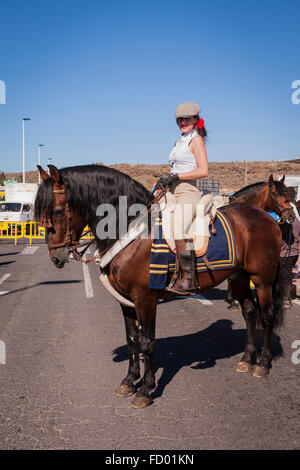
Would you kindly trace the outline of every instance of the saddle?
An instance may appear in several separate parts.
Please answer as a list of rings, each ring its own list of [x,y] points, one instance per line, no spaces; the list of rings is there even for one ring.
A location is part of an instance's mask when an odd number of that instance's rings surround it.
[[[187,238],[193,239],[194,248],[196,257],[201,257],[205,255],[208,249],[210,234],[210,225],[211,227],[211,233],[215,234],[214,222],[218,205],[215,201],[212,194],[204,194],[199,191],[199,200],[196,207],[196,215],[193,220],[189,229]],[[160,202],[160,206],[162,218],[162,231],[164,238],[170,249],[174,254],[175,250],[175,245],[173,221],[173,213],[175,208],[171,193],[167,192],[166,195],[165,201]]]

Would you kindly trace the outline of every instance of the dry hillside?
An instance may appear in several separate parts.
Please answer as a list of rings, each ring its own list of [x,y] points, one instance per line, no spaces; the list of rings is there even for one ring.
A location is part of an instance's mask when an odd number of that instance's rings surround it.
[[[300,174],[300,165],[296,163],[278,162],[270,162],[258,161],[256,162],[209,162],[209,175],[208,179],[214,179],[219,180],[220,184],[221,192],[225,194],[239,189],[245,185],[260,181],[267,181],[272,173],[275,179],[281,174]],[[129,175],[143,184],[149,189],[157,178],[168,174],[169,169],[168,165],[149,165],[143,164],[139,165],[127,164],[116,164],[110,166]],[[37,182],[37,171],[27,172],[26,182]],[[22,173],[6,173],[5,178],[13,178],[22,181]]]

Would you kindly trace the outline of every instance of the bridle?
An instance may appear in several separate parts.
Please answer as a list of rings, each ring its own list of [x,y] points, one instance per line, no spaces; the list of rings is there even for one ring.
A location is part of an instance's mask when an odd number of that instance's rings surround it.
[[[64,208],[66,216],[66,233],[64,241],[60,243],[53,244],[49,244],[48,247],[50,251],[57,248],[62,247],[66,247],[70,249],[79,245],[79,241],[74,241],[72,240],[72,236],[70,228],[71,216],[71,212],[69,207],[68,202],[65,197],[65,208]],[[64,194],[65,196],[65,189],[54,189],[52,190],[54,194]],[[47,221],[47,227],[49,228],[53,228],[53,224],[50,218],[48,218]]]
[[[71,211],[67,199],[65,198],[65,205],[64,209],[66,217],[66,232],[65,237],[63,241],[59,243],[54,243],[48,244],[48,248],[50,253],[57,248],[61,248],[66,247],[75,257],[79,261],[83,263],[88,264],[92,261],[99,256],[98,254],[92,258],[85,260],[83,256],[88,248],[94,241],[94,239],[82,244],[78,241],[72,240],[71,225]],[[44,217],[40,224],[46,228],[54,228],[53,222],[49,216],[48,217]],[[52,189],[53,194],[62,194],[65,196],[65,187],[62,189]],[[76,250],[79,246],[82,247],[86,247],[80,253]],[[87,230],[82,236],[83,236],[91,232],[91,230]],[[99,255],[102,256],[103,252]],[[71,261],[72,257],[68,260]]]
[[[276,193],[272,192],[272,190],[273,189],[269,188],[269,194],[275,207],[276,211],[278,211],[279,216],[278,223],[283,223],[282,220],[282,218],[285,212],[292,210],[294,209],[292,207],[288,207],[284,209],[281,209],[278,204],[277,201],[276,197]]]

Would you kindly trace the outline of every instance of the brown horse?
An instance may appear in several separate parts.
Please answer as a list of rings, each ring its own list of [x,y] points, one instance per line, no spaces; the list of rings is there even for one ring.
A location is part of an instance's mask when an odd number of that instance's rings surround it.
[[[280,218],[284,212],[281,207],[277,204],[276,199],[270,190],[270,185],[275,187],[276,192],[280,193],[284,197],[286,197],[286,187],[284,186],[285,176],[283,176],[279,182],[274,181],[273,176],[271,175],[268,182],[259,182],[246,186],[232,194],[230,198],[230,204],[239,203],[248,203],[267,211],[275,212],[279,218],[278,222],[280,223]],[[232,283],[229,277],[228,282],[228,288],[225,301],[230,304],[229,306],[230,310],[234,311],[239,310],[239,303],[233,298],[232,291]]]
[[[127,196],[129,206],[133,204],[147,205],[152,195],[139,183],[122,173],[104,166],[91,165],[66,168],[60,170],[49,164],[51,177],[39,166],[40,173],[43,180],[37,195],[35,205],[36,219],[42,221],[47,227],[47,240],[51,259],[58,268],[62,268],[70,255],[77,245],[83,229],[88,223],[95,237],[98,249],[101,253],[116,242],[115,238],[119,238],[123,235],[118,224],[119,216],[115,214],[116,234],[105,239],[97,238],[97,225],[104,220],[109,205],[120,209],[120,196]],[[223,207],[222,211],[230,221],[234,233],[237,251],[236,268],[198,273],[199,292],[205,291],[219,284],[235,272],[235,278],[233,285],[234,295],[240,302],[247,329],[247,338],[244,354],[237,367],[238,372],[246,372],[252,370],[256,352],[254,335],[256,325],[257,313],[249,285],[250,278],[255,285],[259,302],[258,311],[264,330],[264,348],[254,371],[254,376],[261,377],[267,375],[271,365],[271,355],[270,342],[274,328],[280,326],[283,319],[283,313],[277,300],[276,274],[281,244],[281,233],[277,223],[262,210],[251,205],[239,203]],[[154,357],[156,306],[160,297],[173,295],[162,290],[149,289],[149,268],[152,240],[150,234],[147,239],[139,238],[133,241],[114,257],[104,269],[113,287],[124,297],[133,301],[134,307],[121,306],[124,315],[129,353],[129,367],[127,376],[122,381],[116,392],[119,397],[133,396],[131,405],[136,408],[142,408],[152,404],[151,391],[156,387],[153,361]],[[287,202],[277,182],[270,181],[268,189],[284,219],[293,219],[294,215],[291,207]],[[141,388],[136,392],[135,383],[140,378],[140,366],[139,355],[140,349],[144,358],[144,374]]]
[[[230,203],[239,203],[243,202],[251,204],[261,208],[266,211],[275,211],[280,217],[284,211],[277,203],[276,199],[274,195],[274,191],[270,191],[270,187],[274,188],[275,192],[285,197],[286,197],[287,188],[284,185],[285,177],[284,175],[280,181],[274,181],[273,176],[271,175],[268,182],[257,182],[244,187],[231,195],[230,199]],[[289,208],[286,209],[288,212]]]

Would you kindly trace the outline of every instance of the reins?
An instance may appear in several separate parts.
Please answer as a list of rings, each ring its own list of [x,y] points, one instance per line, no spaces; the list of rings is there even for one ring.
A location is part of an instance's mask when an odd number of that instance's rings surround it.
[[[276,221],[280,224],[281,224],[285,223],[282,221],[283,213],[291,209],[289,208],[288,208],[281,210],[278,205],[275,197],[271,190],[271,188],[269,191],[270,195],[275,207],[278,211],[280,214],[280,216],[278,220]],[[291,245],[292,231],[292,229],[288,235],[289,239],[288,242],[285,242],[288,247],[288,249],[286,250],[286,254],[281,258],[285,258],[289,257],[291,249]],[[286,249],[282,246],[281,249],[280,253]]]
[[[282,223],[282,218],[285,212],[290,210],[290,208],[286,208],[281,210],[278,204],[275,196],[271,189],[269,189],[269,193],[272,200],[276,209],[279,213],[279,218],[277,222],[280,223]]]

